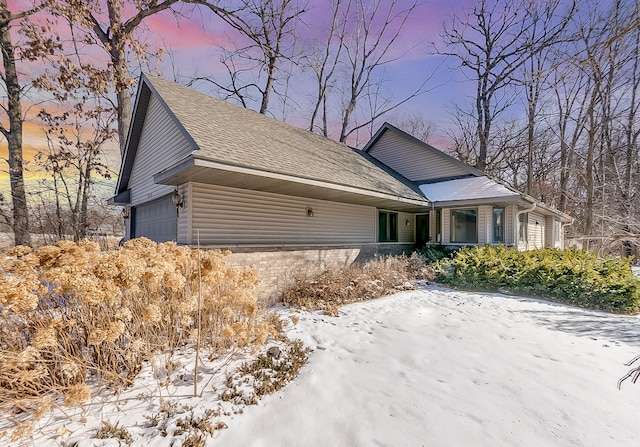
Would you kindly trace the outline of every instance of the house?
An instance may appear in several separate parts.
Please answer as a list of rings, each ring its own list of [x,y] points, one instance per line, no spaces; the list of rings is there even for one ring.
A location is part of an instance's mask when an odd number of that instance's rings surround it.
[[[483,174],[386,123],[362,151],[156,77],[141,75],[113,204],[123,205],[127,238],[145,236],[153,240],[231,249],[235,253],[251,253],[250,260],[278,274],[277,269],[298,262],[348,262],[377,253],[401,253],[426,244],[462,245],[496,243],[528,248],[563,245],[563,227],[571,218],[495,181]]]
[[[481,171],[469,166],[387,123],[385,123],[362,150],[382,165],[386,166],[401,174],[409,182],[417,187],[433,207],[429,213],[415,213],[416,228],[415,241],[418,246],[433,242],[448,245],[503,244],[513,246],[523,250],[547,247],[564,248],[564,226],[574,221],[571,217],[540,202],[533,198],[494,180]]]

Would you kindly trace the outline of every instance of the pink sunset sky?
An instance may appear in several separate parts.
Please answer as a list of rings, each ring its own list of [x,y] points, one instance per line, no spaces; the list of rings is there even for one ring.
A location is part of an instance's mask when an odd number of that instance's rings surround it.
[[[473,4],[473,0],[427,0],[420,3],[411,14],[392,50],[393,61],[385,66],[385,93],[397,101],[406,97],[430,77],[426,86],[427,92],[411,100],[377,122],[374,126],[379,127],[385,119],[393,123],[398,119],[410,115],[419,115],[435,125],[430,141],[435,146],[444,149],[451,143],[446,133],[452,126],[452,104],[466,107],[473,92],[473,87],[456,68],[456,60],[431,54],[434,44],[438,44],[443,22],[454,12],[458,12]],[[190,5],[182,5],[184,17],[177,21],[174,14],[167,11],[145,19],[139,37],[149,44],[150,50],[161,48],[165,54],[155,68],[167,79],[185,83],[195,76],[217,77],[225,73],[219,57],[221,47],[231,48],[235,45],[242,45],[242,37],[208,10]],[[304,45],[319,39],[322,29],[329,25],[331,17],[329,0],[309,0],[303,24],[297,29],[300,43]],[[305,127],[308,122],[311,100],[308,89],[301,89],[309,79],[292,79],[290,93],[298,105],[297,109],[285,117],[287,121]],[[29,122],[25,127],[25,158],[30,161],[36,150],[44,145],[44,132],[37,122]],[[22,10],[32,4],[31,0],[9,0],[10,11]],[[102,48],[94,47],[86,56],[106,62],[107,57]],[[358,135],[357,141],[349,142],[361,148],[370,137],[370,128]],[[26,79],[41,71],[42,66],[21,66]],[[207,94],[214,94],[210,84],[199,82],[193,87]],[[116,165],[119,155],[115,142],[108,158]],[[27,114],[32,117],[40,107],[55,107],[45,100]],[[0,169],[1,190],[8,185],[7,174]],[[408,8],[413,2],[409,0],[398,0],[398,10]],[[6,156],[6,141],[1,141],[0,156]],[[282,112],[273,111],[272,116],[283,120]],[[146,66],[139,69],[147,72],[155,70]],[[44,20],[41,15],[35,20]],[[26,173],[33,178],[35,173]]]
[[[409,114],[420,114],[435,124],[436,128],[432,143],[439,146],[448,145],[447,130],[451,125],[450,111],[454,102],[459,105],[466,103],[474,88],[457,69],[455,60],[431,54],[434,42],[438,46],[443,22],[455,11],[459,12],[466,5],[472,4],[473,0],[427,0],[418,5],[406,23],[392,50],[393,58],[398,58],[385,67],[385,89],[388,94],[399,100],[409,95],[427,79],[431,77],[426,86],[427,92],[405,104],[390,115],[388,119]],[[241,39],[229,26],[207,11],[200,10],[188,20],[177,22],[171,13],[164,13],[147,19],[145,36],[152,45],[166,51],[158,67],[162,75],[168,79],[186,83],[193,75],[208,76],[223,75],[224,68],[219,61],[219,47],[230,48]],[[313,41],[322,29],[329,25],[331,18],[329,0],[309,0],[305,23],[298,28],[299,39],[304,42]],[[211,87],[205,83],[197,83],[193,88],[212,94]],[[405,8],[412,4],[410,0],[399,0],[399,7]],[[295,100],[304,107],[305,101],[310,102],[309,98],[300,97]],[[296,96],[295,78],[292,83],[292,94]],[[296,116],[287,116],[287,120],[296,123]],[[275,118],[282,118],[274,113]]]

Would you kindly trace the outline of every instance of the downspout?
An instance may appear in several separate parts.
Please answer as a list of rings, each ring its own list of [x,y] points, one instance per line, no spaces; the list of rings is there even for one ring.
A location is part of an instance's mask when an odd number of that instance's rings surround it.
[[[575,222],[575,218],[571,218],[571,221],[567,223],[562,223],[561,221],[561,226],[560,230],[562,238],[562,247],[563,251],[566,247],[566,239],[565,228],[574,224]]]
[[[537,203],[533,201],[533,204],[531,208],[525,209],[517,212],[515,217],[514,228],[514,241],[516,249],[518,249],[519,241],[519,219],[520,215],[534,211],[536,209]],[[528,247],[528,239],[527,241],[527,249]]]

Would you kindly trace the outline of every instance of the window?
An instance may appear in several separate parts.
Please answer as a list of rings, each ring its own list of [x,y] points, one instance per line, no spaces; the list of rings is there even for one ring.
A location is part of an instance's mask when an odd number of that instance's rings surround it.
[[[451,229],[451,242],[456,243],[477,243],[477,209],[459,209],[457,210],[451,210],[451,223],[450,221]]]
[[[441,232],[441,224],[442,220],[441,211],[439,208],[437,211],[436,209],[436,231],[435,229],[436,235],[436,240],[437,244],[442,242]]]
[[[519,241],[522,242],[527,243],[528,241],[528,213],[523,213],[519,215]]]
[[[378,234],[378,242],[398,242],[398,214],[393,212],[379,211]]]
[[[505,208],[493,208],[493,243],[505,243]]]

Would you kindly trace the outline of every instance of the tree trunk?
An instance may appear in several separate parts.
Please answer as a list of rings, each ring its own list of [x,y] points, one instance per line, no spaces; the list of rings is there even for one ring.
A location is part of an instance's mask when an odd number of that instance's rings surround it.
[[[588,109],[589,123],[586,164],[585,171],[586,201],[584,234],[591,235],[593,230],[594,204],[594,200],[595,186],[593,169],[596,141],[597,130],[595,112],[596,92],[600,85],[596,85],[591,97],[591,102]]]
[[[477,123],[477,132],[479,144],[479,150],[476,165],[477,169],[484,171],[486,167],[487,155],[489,141],[491,122],[490,109],[491,97],[487,91],[487,82],[486,77],[478,78],[476,103]]]
[[[127,63],[124,48],[114,48],[111,52],[111,58],[115,73],[114,76],[116,86],[117,104],[118,130],[119,143],[121,156],[124,156],[131,117],[131,97],[127,81],[129,80],[127,69]]]
[[[23,125],[21,105],[21,89],[19,83],[15,60],[14,50],[11,37],[9,22],[5,21],[0,26],[0,43],[2,47],[3,62],[5,73],[5,80],[7,91],[7,110],[9,122],[9,130],[4,132],[8,145],[9,171],[13,212],[13,230],[16,245],[31,245],[30,238],[26,194],[23,173],[22,129]]]
[[[271,92],[275,78],[275,71],[277,59],[277,55],[271,55],[269,58],[269,62],[267,72],[267,79],[265,87],[262,93],[262,99],[260,108],[259,113],[266,114],[268,107]]]
[[[533,159],[534,143],[535,113],[536,105],[533,99],[529,99],[528,116],[528,141],[527,164],[527,187],[526,191],[529,195],[533,196]]]
[[[78,235],[79,239],[86,238],[88,230],[88,201],[90,194],[92,181],[91,179],[93,163],[93,157],[90,156],[86,164],[83,179],[79,221],[79,230]]]

